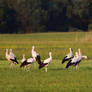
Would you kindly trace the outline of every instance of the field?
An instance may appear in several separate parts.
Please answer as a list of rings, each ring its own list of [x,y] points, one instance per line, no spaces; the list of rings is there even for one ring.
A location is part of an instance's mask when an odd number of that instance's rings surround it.
[[[46,33],[28,34],[0,34],[0,92],[92,92],[92,33],[90,32],[71,32],[67,33]],[[35,46],[35,50],[40,54],[42,60],[43,60],[49,57],[48,56],[49,51],[51,51],[53,56],[53,60],[51,64],[49,65],[47,74],[44,70],[44,68],[40,70],[38,69],[38,65],[34,66],[34,64],[30,66],[30,71],[27,71],[23,69],[20,69],[20,64],[13,67],[15,68],[11,69],[10,67],[10,65],[9,63],[5,58],[5,49],[8,48],[12,48],[14,53],[15,53],[19,62],[20,62],[22,58],[22,54],[25,54],[27,59],[28,58],[31,57],[31,49],[33,45]],[[62,65],[61,62],[62,58],[69,52],[69,48],[72,47],[75,55],[75,50],[76,52],[78,48],[81,48],[83,55],[87,55],[88,57],[88,59],[81,62],[79,68],[79,70],[74,69],[76,68],[66,70],[65,67],[66,63]]]

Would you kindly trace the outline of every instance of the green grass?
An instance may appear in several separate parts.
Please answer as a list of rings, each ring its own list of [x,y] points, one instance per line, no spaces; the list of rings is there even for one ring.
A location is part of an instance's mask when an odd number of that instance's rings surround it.
[[[31,34],[20,34],[16,35],[16,34],[11,35],[7,34],[0,35],[0,59],[5,59],[5,48],[13,48],[13,50],[18,58],[19,59],[23,58],[21,57],[24,52],[28,58],[29,57],[31,56],[31,51],[32,45],[34,45],[36,50],[38,51],[42,58],[43,59],[47,57],[48,57],[48,52],[51,51],[53,52],[53,55],[55,59],[62,58],[64,55],[65,54],[69,51],[68,48],[72,47],[74,50],[75,51],[79,48],[81,48],[83,53],[87,55],[90,60],[91,56],[91,53],[88,52],[92,52],[92,37],[91,39],[92,33],[85,33],[87,32],[83,33],[83,32],[78,33],[74,33],[70,32],[71,33],[47,33]]]
[[[77,33],[69,32],[71,33],[47,33],[29,34],[17,34],[19,35],[13,34],[14,35],[6,34],[0,35],[0,92],[92,92],[92,58],[91,60],[92,54],[92,37],[91,39],[92,33],[81,32]],[[35,68],[33,64],[32,66],[31,64],[30,71],[25,71],[24,69],[20,69],[20,64],[13,67],[15,68],[11,69],[8,61],[6,60],[5,59],[5,49],[8,48],[12,48],[18,58],[19,63],[22,58],[22,54],[25,53],[27,58],[30,57],[31,57],[31,51],[32,45],[34,45],[36,50],[41,56],[42,60],[48,57],[49,50],[50,51],[52,51],[53,56],[53,60],[51,64],[49,66],[47,74],[44,70],[44,68],[40,70],[39,71],[38,66],[37,64]],[[73,69],[65,69],[65,65],[67,64],[62,65],[61,63],[61,59],[65,56],[65,54],[69,52],[69,48],[72,47],[75,53],[75,51],[80,47],[83,53],[83,54],[88,56],[88,58],[87,60],[80,63],[80,66],[79,70]]]
[[[34,67],[34,65],[31,66],[30,71],[26,71],[23,69],[21,69],[20,70],[19,65],[15,66],[12,70],[9,66],[9,63],[6,61],[1,61],[0,64],[0,92],[31,92],[68,92],[91,92],[92,90],[92,71],[91,60],[86,60],[88,61],[81,62],[79,70],[71,69],[66,70],[64,67],[66,66],[61,64],[60,65],[60,60],[53,60],[53,62],[49,65],[48,72],[44,72],[44,69],[40,70],[38,70],[38,66]]]

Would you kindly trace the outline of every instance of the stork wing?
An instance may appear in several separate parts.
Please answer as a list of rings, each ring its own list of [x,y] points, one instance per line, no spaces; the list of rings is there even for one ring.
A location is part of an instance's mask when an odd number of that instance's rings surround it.
[[[50,63],[51,59],[50,61],[50,58],[49,58],[43,61],[45,62],[42,63]]]

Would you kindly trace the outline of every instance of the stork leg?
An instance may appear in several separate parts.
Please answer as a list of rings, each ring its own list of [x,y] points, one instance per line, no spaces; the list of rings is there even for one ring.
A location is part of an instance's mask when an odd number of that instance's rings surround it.
[[[79,70],[79,62],[76,66],[76,70]]]
[[[45,70],[45,72],[47,72],[47,68],[48,69],[46,65]]]
[[[48,64],[46,65],[45,66],[45,72],[47,72],[48,68]]]
[[[73,67],[71,66],[70,65],[70,69],[73,70]]]
[[[27,69],[29,72],[30,68],[30,65],[31,64],[27,65]]]
[[[79,70],[78,65],[76,65],[76,70]]]
[[[30,65],[26,65],[25,67],[24,65],[24,70],[28,70],[29,72],[30,68]]]
[[[10,65],[10,68],[13,68],[14,64],[12,62]]]
[[[32,64],[34,64],[34,68],[36,68],[36,58],[33,58],[35,62]]]
[[[24,70],[26,70],[26,66],[24,66]]]
[[[36,61],[34,64],[34,68],[36,68]]]

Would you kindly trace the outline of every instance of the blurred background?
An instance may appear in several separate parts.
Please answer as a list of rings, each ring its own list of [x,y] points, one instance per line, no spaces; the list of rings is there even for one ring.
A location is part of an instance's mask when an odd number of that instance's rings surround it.
[[[79,31],[92,31],[92,1],[90,0],[0,0],[0,33],[26,33],[43,32],[47,32],[51,31],[56,32],[62,32]]]

